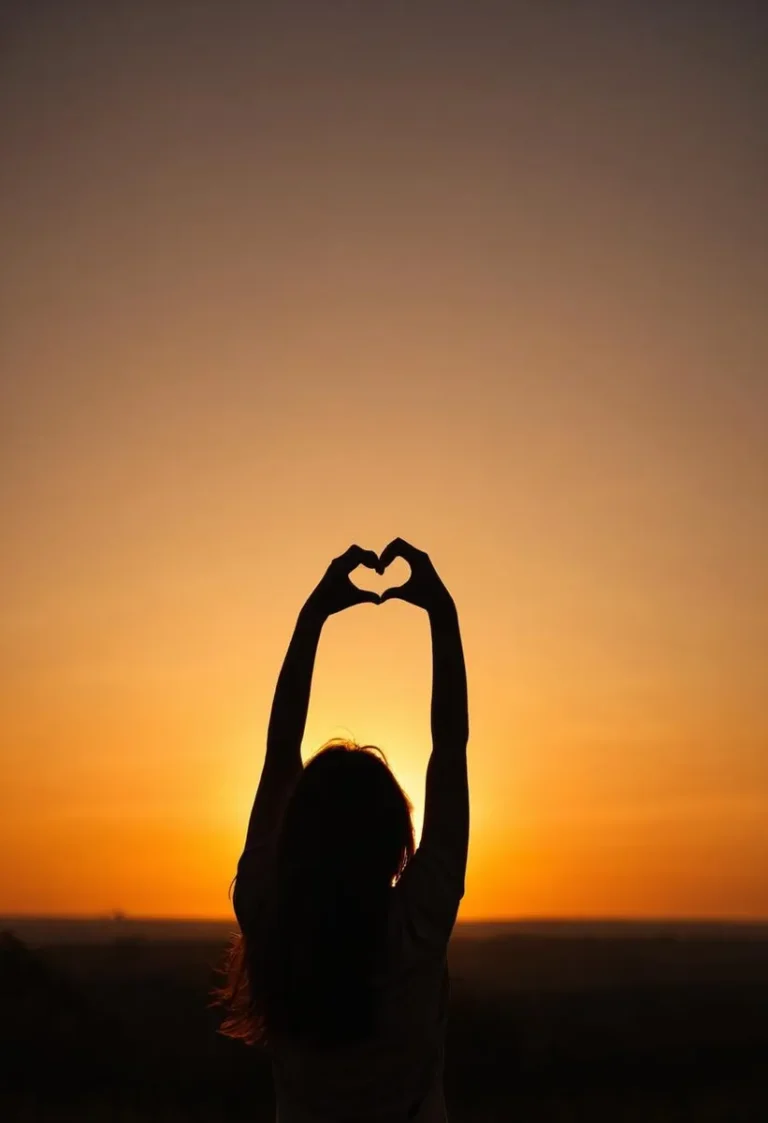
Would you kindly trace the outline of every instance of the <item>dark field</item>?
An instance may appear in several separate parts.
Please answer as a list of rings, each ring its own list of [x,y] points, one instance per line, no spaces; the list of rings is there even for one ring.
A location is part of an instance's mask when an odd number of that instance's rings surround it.
[[[604,1121],[768,1123],[768,930],[698,925],[567,925],[461,927],[451,945],[453,996],[447,1055],[446,1085],[452,1123]],[[9,1121],[244,1121],[273,1123],[273,1102],[269,1070],[256,1052],[216,1034],[219,1013],[207,1005],[226,936],[226,925],[133,925],[128,922],[38,927],[6,920],[0,926],[16,932],[0,942],[0,1118]]]

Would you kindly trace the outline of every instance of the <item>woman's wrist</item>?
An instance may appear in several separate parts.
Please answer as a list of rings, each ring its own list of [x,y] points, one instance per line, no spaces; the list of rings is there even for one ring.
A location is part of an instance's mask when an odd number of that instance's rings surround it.
[[[299,622],[311,627],[321,628],[328,617],[328,613],[321,603],[315,590],[308,598],[302,607],[299,614]]]
[[[439,594],[431,601],[427,607],[427,611],[432,625],[440,625],[444,623],[454,623],[458,618],[456,606],[454,601],[448,590],[443,587]]]

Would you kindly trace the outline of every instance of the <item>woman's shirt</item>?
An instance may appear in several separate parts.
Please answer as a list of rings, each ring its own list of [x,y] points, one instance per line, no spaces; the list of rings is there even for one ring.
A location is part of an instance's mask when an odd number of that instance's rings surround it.
[[[388,964],[377,983],[379,1001],[376,1033],[358,1044],[316,1049],[287,1038],[271,1038],[269,1050],[275,1082],[278,1123],[442,1123],[446,1118],[443,1091],[443,1054],[449,989],[446,951],[464,889],[466,849],[456,845],[455,835],[441,845],[441,831],[426,832],[421,844],[392,891],[388,920]],[[267,885],[271,845],[250,846],[243,854],[238,867],[234,907],[241,927]]]

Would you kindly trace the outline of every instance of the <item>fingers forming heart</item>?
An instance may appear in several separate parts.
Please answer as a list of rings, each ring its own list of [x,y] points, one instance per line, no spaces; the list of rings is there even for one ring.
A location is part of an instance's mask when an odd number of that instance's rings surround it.
[[[351,572],[350,579],[355,586],[361,589],[374,592],[380,595],[387,589],[405,584],[408,580],[411,572],[410,567],[402,558],[395,558],[391,564],[380,574],[371,569],[361,565]]]

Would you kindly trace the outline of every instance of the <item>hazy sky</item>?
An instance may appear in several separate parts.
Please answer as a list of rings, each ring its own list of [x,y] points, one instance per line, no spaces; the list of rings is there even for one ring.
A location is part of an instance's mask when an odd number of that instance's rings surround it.
[[[330,558],[354,541],[377,550],[398,533],[428,549],[460,607],[470,675],[473,832],[464,916],[623,914],[768,916],[768,362],[766,177],[768,16],[760,3],[439,2],[58,2],[3,5],[0,69],[0,288],[2,582],[0,586],[0,911],[222,915],[261,763],[271,692],[296,613]],[[333,618],[321,643],[306,750],[341,732],[381,744],[420,811],[429,738],[428,624],[416,610],[397,602]]]

